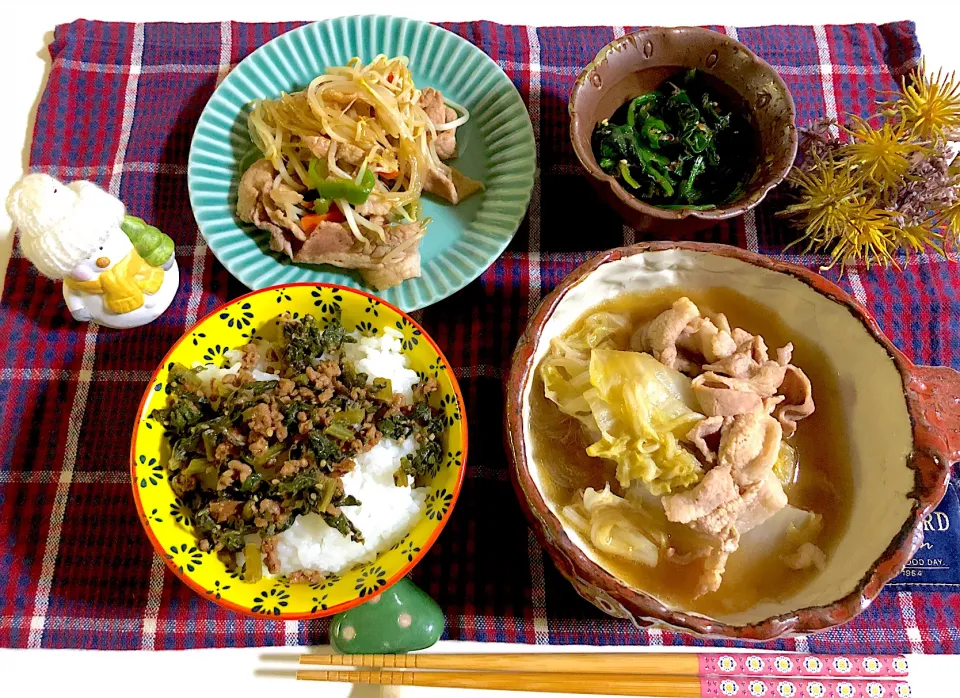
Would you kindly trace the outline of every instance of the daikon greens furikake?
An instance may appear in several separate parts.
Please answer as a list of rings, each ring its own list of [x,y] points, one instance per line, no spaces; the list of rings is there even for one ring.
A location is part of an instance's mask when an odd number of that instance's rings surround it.
[[[668,80],[656,90],[636,97],[625,104],[609,119],[602,120],[594,129],[592,143],[594,153],[602,170],[615,177],[626,189],[645,202],[661,208],[711,209],[733,200],[743,192],[748,167],[752,161],[752,130],[744,118],[721,105],[709,90],[696,70],[689,70]]]

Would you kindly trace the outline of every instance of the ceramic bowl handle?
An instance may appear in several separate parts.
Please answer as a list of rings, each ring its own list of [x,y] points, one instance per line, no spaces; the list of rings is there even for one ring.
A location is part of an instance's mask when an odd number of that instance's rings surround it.
[[[931,429],[943,443],[942,451],[954,463],[960,460],[960,372],[947,367],[917,366],[912,372],[911,387],[921,408],[922,415]]]

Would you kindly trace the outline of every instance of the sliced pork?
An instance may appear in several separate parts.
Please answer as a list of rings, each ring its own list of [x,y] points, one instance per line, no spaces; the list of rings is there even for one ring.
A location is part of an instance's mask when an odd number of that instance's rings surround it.
[[[300,142],[309,149],[312,154],[319,159],[326,162],[332,142],[328,137],[316,135],[314,136],[300,136]],[[334,157],[338,160],[354,166],[359,165],[364,161],[364,152],[361,148],[349,143],[338,142]]]
[[[815,408],[812,396],[812,387],[809,379],[802,370],[792,365],[788,365],[781,388],[782,393],[785,399],[775,410],[775,414],[783,427],[784,435],[788,438],[794,434],[796,430],[797,422],[813,413]]]
[[[283,210],[275,197],[275,186],[276,172],[268,158],[262,158],[250,166],[242,176],[238,188],[238,199],[236,209],[238,218],[270,233],[270,248],[277,252],[282,252],[292,257],[293,249],[288,234],[298,240],[306,240],[306,234]],[[281,192],[297,194],[286,185],[282,183],[276,187]],[[279,198],[283,201],[283,193]]]
[[[445,166],[447,172],[432,164],[424,176],[424,190],[445,199],[451,203],[456,204],[483,189],[482,183],[465,175],[455,168]]]
[[[761,410],[736,416],[728,427],[722,432],[718,456],[718,467],[729,467],[734,480],[740,487],[745,487],[761,480],[773,467],[778,455],[782,436],[780,423]]]
[[[702,374],[693,380],[692,385],[693,392],[703,413],[710,417],[730,417],[762,409],[763,404],[761,396],[751,390],[738,390],[724,382],[723,377],[710,371]]]
[[[716,467],[707,472],[701,481],[691,488],[681,493],[664,496],[662,502],[668,520],[685,524],[707,516],[722,506],[738,498],[739,492],[733,478],[729,467]]]
[[[294,261],[308,263],[324,263],[347,268],[358,269],[365,280],[377,289],[386,288],[408,278],[420,276],[420,260],[418,240],[424,232],[420,222],[385,227],[386,240],[373,242],[358,240],[344,223],[323,222],[294,256]]]
[[[441,92],[429,87],[422,90],[418,103],[424,110],[428,117],[435,127],[449,123],[457,119],[456,111],[444,103]],[[455,135],[456,128],[437,131],[436,137],[433,141],[438,157],[443,160],[457,158],[457,147]]]
[[[700,311],[688,298],[682,297],[676,301],[670,309],[661,314],[648,325],[644,331],[642,341],[644,349],[648,350],[655,358],[669,368],[677,368],[677,360],[678,354],[677,343],[690,322],[700,317]]]
[[[686,439],[692,443],[704,457],[707,463],[712,463],[715,459],[714,453],[706,442],[706,438],[718,434],[724,424],[724,418],[719,416],[712,416],[699,421],[686,435]]]
[[[744,506],[737,519],[736,526],[739,532],[743,534],[764,523],[788,504],[788,499],[778,478],[771,470],[766,473],[762,479],[750,487],[743,497]]]

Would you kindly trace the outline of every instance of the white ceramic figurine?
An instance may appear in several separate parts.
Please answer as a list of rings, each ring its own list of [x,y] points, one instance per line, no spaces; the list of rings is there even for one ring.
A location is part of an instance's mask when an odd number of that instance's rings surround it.
[[[68,308],[75,319],[120,329],[134,328],[150,323],[168,308],[178,289],[179,273],[175,258],[173,240],[138,218],[126,215],[123,203],[91,182],[80,181],[65,185],[46,174],[26,174],[11,190],[6,203],[8,212],[19,233],[22,252],[44,276],[64,282],[63,293]]]

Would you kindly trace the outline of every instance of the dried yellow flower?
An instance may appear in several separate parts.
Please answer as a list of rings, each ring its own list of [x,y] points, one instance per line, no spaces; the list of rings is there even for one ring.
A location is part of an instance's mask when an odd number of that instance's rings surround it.
[[[806,232],[795,244],[806,240],[806,250],[822,247],[840,235],[860,203],[859,199],[860,189],[849,169],[834,167],[824,162],[814,153],[814,164],[808,171],[796,168],[789,174],[788,181],[793,184],[797,192],[797,201],[782,211],[782,215],[796,217]]]
[[[874,202],[862,201],[850,209],[839,236],[835,238],[830,248],[831,263],[824,268],[829,269],[839,263],[842,269],[849,263],[860,261],[864,262],[868,269],[875,263],[884,266],[891,263],[895,266],[899,266],[892,254],[898,248],[898,238],[900,231],[894,223],[894,213],[874,207]]]
[[[855,176],[880,180],[885,184],[895,186],[908,171],[911,165],[910,155],[925,149],[922,145],[908,140],[909,132],[906,121],[902,118],[894,124],[886,120],[879,129],[875,129],[864,119],[851,115],[850,119],[854,127],[844,129],[854,141],[841,147],[841,156],[846,158],[846,163],[853,172]]]
[[[943,235],[922,225],[913,225],[897,229],[898,248],[905,250],[908,261],[911,254],[924,252],[927,247],[934,249],[941,254],[945,254],[942,244]]]
[[[903,78],[900,98],[891,104],[895,110],[902,113],[903,119],[919,137],[931,140],[940,139],[948,139],[960,133],[960,83],[953,72],[944,75],[940,69],[935,75],[926,73],[925,64],[922,60],[920,64],[909,76]]]
[[[955,247],[960,246],[960,201],[942,212],[941,219],[946,229],[946,236],[951,244]]]
[[[952,75],[927,75],[922,63],[903,84],[900,98],[885,104],[876,128],[864,119],[851,114],[840,128],[850,141],[843,143],[830,130],[836,122],[822,122],[804,131],[801,160],[788,177],[796,201],[778,214],[790,218],[804,232],[794,244],[806,242],[806,250],[826,251],[831,257],[826,269],[862,261],[868,268],[874,264],[898,266],[897,252],[910,256],[931,249],[943,254],[960,244],[960,160],[955,158],[953,147],[960,138],[960,85]]]

